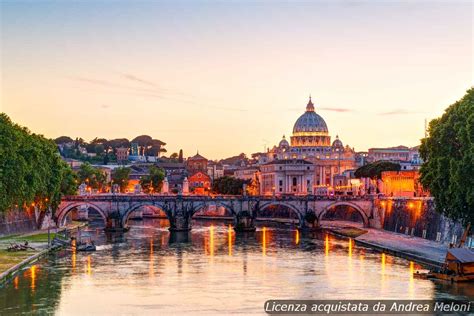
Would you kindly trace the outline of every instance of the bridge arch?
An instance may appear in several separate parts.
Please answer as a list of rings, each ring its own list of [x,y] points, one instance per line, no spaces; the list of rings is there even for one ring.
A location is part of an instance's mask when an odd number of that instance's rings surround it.
[[[106,225],[107,221],[107,216],[105,211],[104,211],[98,206],[93,203],[89,202],[76,202],[78,203],[73,203],[66,206],[60,209],[59,210],[56,214],[58,228],[64,226],[64,222],[66,218],[67,215],[74,209],[83,206],[94,209],[95,211],[99,213],[103,220],[105,225]]]
[[[299,209],[295,206],[291,204],[279,201],[272,201],[270,202],[265,202],[260,204],[259,206],[259,210],[256,211],[262,211],[272,206],[283,206],[289,209],[298,216],[299,223],[303,223],[304,221],[304,211]]]
[[[217,207],[223,207],[234,216],[236,215],[236,213],[234,209],[229,205],[225,203],[218,201],[207,201],[205,202],[199,202],[194,205],[193,206],[191,213],[191,217],[198,212],[204,208],[210,205],[214,205]]]
[[[360,215],[362,219],[364,228],[365,227],[369,227],[369,219],[367,213],[358,205],[354,203],[346,201],[338,201],[332,203],[328,205],[322,210],[318,216],[318,223],[320,223],[326,213],[330,210],[338,206],[348,206],[356,210]]]
[[[134,205],[133,205],[126,210],[121,216],[122,227],[126,227],[130,216],[133,212],[140,208],[140,207],[149,206],[161,209],[166,215],[167,219],[170,220],[171,218],[170,210],[169,210],[165,207],[164,203],[144,202],[140,202]]]

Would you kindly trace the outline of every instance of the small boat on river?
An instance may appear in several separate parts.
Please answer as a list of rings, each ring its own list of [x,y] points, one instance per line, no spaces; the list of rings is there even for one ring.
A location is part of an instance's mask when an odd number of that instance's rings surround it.
[[[452,248],[448,250],[444,264],[440,271],[431,273],[430,276],[437,279],[446,280],[452,282],[474,282],[474,251],[467,248]]]
[[[474,251],[471,249],[463,247],[470,230],[471,225],[469,223],[457,247],[448,249],[445,260],[445,262],[440,271],[432,271],[429,275],[429,277],[452,282],[474,282]]]
[[[89,237],[85,237],[87,238],[83,238],[74,245],[76,251],[84,251],[82,252],[96,251],[96,245],[95,245],[93,240]]]

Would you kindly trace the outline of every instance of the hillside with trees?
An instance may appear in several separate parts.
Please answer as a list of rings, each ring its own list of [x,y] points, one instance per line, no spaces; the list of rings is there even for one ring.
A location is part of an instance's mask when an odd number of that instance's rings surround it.
[[[117,162],[116,155],[116,149],[121,147],[130,148],[131,143],[137,143],[139,147],[143,149],[143,153],[148,156],[158,156],[158,154],[165,153],[166,149],[162,148],[167,144],[160,140],[154,139],[150,136],[146,135],[141,135],[136,137],[131,141],[126,138],[105,139],[97,137],[88,142],[81,138],[72,139],[71,137],[65,136],[58,137],[54,141],[59,146],[61,155],[66,158],[71,158],[95,164],[107,164],[110,162]]]

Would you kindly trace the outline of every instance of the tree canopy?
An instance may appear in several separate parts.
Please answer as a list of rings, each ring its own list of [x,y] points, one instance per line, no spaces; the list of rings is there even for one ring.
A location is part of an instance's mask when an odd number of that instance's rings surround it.
[[[162,183],[165,177],[165,172],[162,168],[154,167],[156,166],[151,166],[149,170],[149,175],[148,175],[144,177],[140,180],[140,183],[144,192],[149,193],[155,192],[159,192],[161,191]]]
[[[429,136],[423,139],[420,148],[420,155],[424,161],[420,170],[421,176],[421,183],[427,188],[435,199],[437,210],[451,218],[466,223],[474,223],[474,88],[470,88],[464,97],[447,108],[442,116],[431,121],[429,125]]]
[[[401,167],[400,164],[388,161],[377,161],[363,166],[358,168],[354,173],[355,177],[360,178],[362,177],[365,178],[380,179],[382,171],[400,171]]]
[[[74,141],[73,139],[67,136],[61,136],[57,138],[54,141],[55,143],[59,145],[60,144],[69,143],[73,143]]]
[[[55,208],[59,205],[62,194],[74,194],[76,190],[76,183],[69,166],[61,160],[55,142],[47,139],[40,135],[33,134],[25,128],[13,123],[7,115],[3,113],[0,116],[0,213],[12,208],[24,208],[34,205],[45,211],[49,207]]]
[[[93,189],[102,190],[106,186],[107,182],[106,175],[99,169],[86,162],[81,165],[78,171],[78,178],[79,182],[84,183]]]
[[[126,167],[120,167],[113,170],[112,177],[113,184],[115,184],[119,185],[121,193],[122,192],[124,192],[129,182],[129,177],[131,170],[130,168]]]
[[[224,176],[214,180],[212,188],[215,193],[222,194],[237,195],[241,195],[243,192],[243,185],[245,184],[249,184],[250,181],[236,178],[228,176]]]

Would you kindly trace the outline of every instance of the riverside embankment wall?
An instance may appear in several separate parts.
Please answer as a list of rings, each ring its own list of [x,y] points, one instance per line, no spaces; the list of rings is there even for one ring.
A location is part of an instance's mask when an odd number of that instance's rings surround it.
[[[383,228],[388,231],[392,231],[436,241],[443,243],[447,243],[459,241],[464,231],[464,227],[459,222],[455,222],[440,214],[436,211],[433,199],[423,198],[414,199],[398,198],[386,198],[378,201],[380,209],[382,210],[382,215]],[[474,243],[471,236],[468,242]]]
[[[23,211],[17,210],[9,210],[0,214],[0,236],[29,232],[37,230],[37,222],[36,215],[34,210]]]

